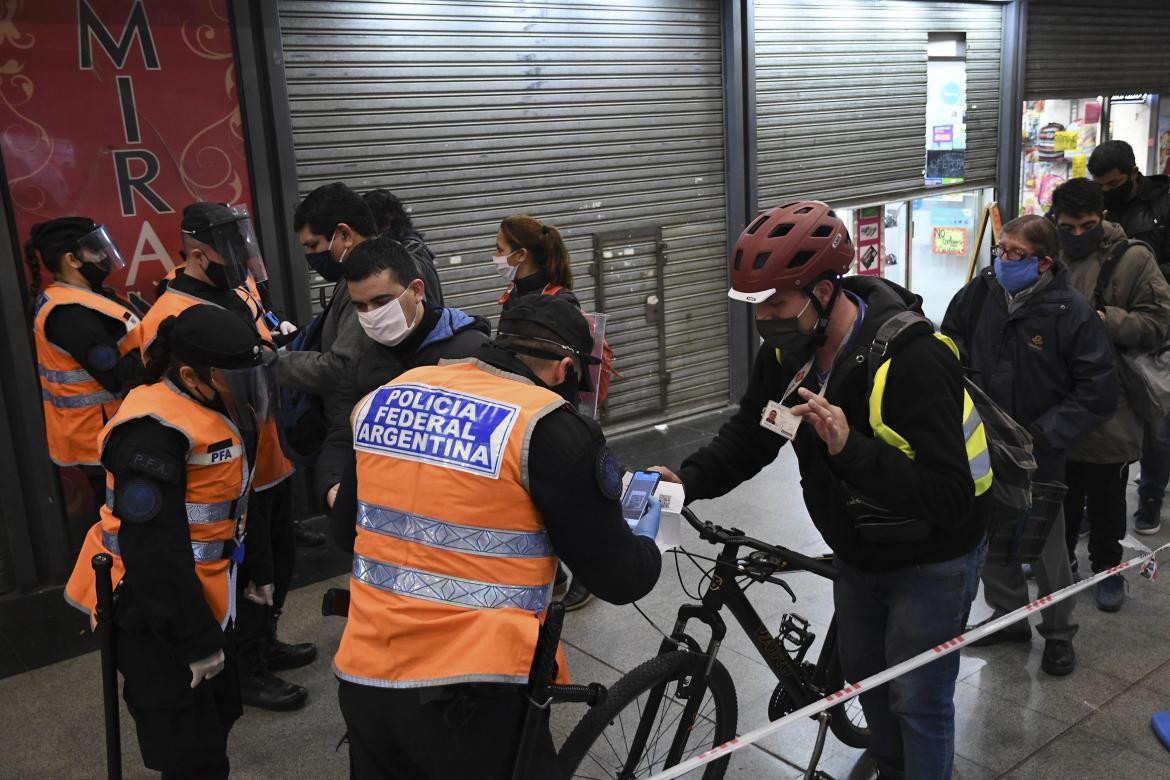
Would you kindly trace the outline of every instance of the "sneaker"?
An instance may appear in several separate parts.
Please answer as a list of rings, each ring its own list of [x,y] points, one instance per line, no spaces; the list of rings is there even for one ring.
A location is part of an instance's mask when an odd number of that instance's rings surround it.
[[[1121,574],[1115,574],[1103,580],[1097,584],[1097,606],[1101,611],[1116,612],[1120,610],[1126,599],[1125,587],[1127,583]]]
[[[574,578],[572,583],[562,601],[566,612],[573,611],[581,608],[587,604],[594,596],[586,589],[584,585]]]
[[[1046,641],[1041,662],[1041,670],[1052,676],[1064,676],[1074,672],[1076,665],[1076,656],[1070,640],[1051,639]]]
[[[1028,580],[1035,580],[1035,572],[1031,563],[1022,563],[1021,566],[1024,577]]]
[[[1148,535],[1159,533],[1161,527],[1160,517],[1161,509],[1161,502],[1155,499],[1140,500],[1139,506],[1134,513],[1134,531],[1139,534]]]
[[[969,643],[969,646],[978,647],[986,647],[1005,642],[1020,643],[1027,643],[1031,641],[1032,633],[1030,625],[1025,621],[1021,621],[975,641]],[[978,623],[967,627],[966,632],[979,628],[1003,615],[994,615]]]

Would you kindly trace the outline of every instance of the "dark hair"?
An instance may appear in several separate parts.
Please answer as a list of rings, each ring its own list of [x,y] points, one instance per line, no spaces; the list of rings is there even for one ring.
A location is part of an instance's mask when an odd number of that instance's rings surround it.
[[[550,284],[562,286],[571,290],[573,282],[568,250],[557,228],[527,215],[512,215],[501,221],[500,228],[509,245],[517,249],[523,248],[528,250],[539,268],[543,270]]]
[[[415,231],[411,218],[401,201],[391,191],[384,189],[374,189],[363,194],[362,198],[370,210],[375,220],[378,232],[400,241]]]
[[[1036,253],[1038,257],[1049,257],[1054,259],[1059,257],[1060,249],[1058,230],[1051,220],[1038,215],[1027,215],[1012,220],[1003,225],[1001,232],[1001,237],[1007,235],[1015,236],[1028,243]]]
[[[1122,140],[1110,140],[1096,147],[1088,159],[1087,166],[1090,173],[1095,177],[1103,176],[1113,170],[1117,170],[1122,173],[1128,175],[1136,165],[1135,155],[1131,145]]]
[[[176,384],[180,384],[178,369],[182,364],[174,354],[171,347],[171,339],[178,317],[172,314],[160,322],[154,339],[146,350],[146,364],[142,379],[142,384],[154,384],[166,377]],[[206,368],[193,367],[204,381],[210,383],[210,373]]]
[[[368,207],[361,196],[342,182],[335,182],[315,188],[298,204],[294,213],[293,229],[299,231],[306,226],[315,234],[330,238],[339,224],[344,223],[363,237],[370,237],[376,235],[375,221]]]
[[[422,278],[417,263],[401,243],[387,236],[379,236],[362,242],[351,250],[342,264],[343,275],[346,281],[361,281],[384,270],[389,270],[394,281],[405,287],[415,280]]]
[[[1085,214],[1094,214],[1101,215],[1104,211],[1103,197],[1101,187],[1087,178],[1077,178],[1069,180],[1057,187],[1053,193],[1050,215],[1054,220],[1062,214],[1073,216]]]
[[[24,245],[24,259],[28,269],[26,308],[30,323],[34,317],[37,300],[41,292],[41,264],[55,276],[60,273],[63,259],[66,254],[80,252],[80,239],[98,227],[91,218],[70,216],[57,218],[32,225],[29,238]]]

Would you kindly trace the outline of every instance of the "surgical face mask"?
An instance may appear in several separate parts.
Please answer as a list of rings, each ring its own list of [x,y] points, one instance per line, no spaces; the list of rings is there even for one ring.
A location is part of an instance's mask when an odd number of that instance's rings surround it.
[[[348,248],[344,251],[341,260],[334,260],[331,252],[331,248],[336,237],[336,229],[326,249],[318,252],[306,253],[306,259],[310,267],[323,278],[327,281],[335,283],[341,279],[343,274],[342,263]]]
[[[1128,202],[1133,191],[1133,181],[1127,177],[1125,181],[1119,186],[1107,191],[1102,192],[1105,209],[1114,210],[1122,207]]]
[[[509,265],[508,261],[514,252],[504,255],[498,255],[491,257],[496,271],[506,282],[512,282],[515,278],[518,266]]]
[[[227,272],[225,266],[207,260],[207,264],[204,270],[205,274],[212,286],[220,290],[225,290],[229,289],[230,285],[227,278]]]
[[[393,347],[401,343],[416,325],[419,318],[416,313],[420,307],[416,307],[415,321],[408,324],[402,307],[403,300],[409,292],[409,287],[398,298],[370,311],[357,313],[360,325],[371,339],[381,344]]]
[[[1099,247],[1104,236],[1104,227],[1101,223],[1078,236],[1066,231],[1061,230],[1059,234],[1060,243],[1065,254],[1071,259],[1078,260],[1087,256]]]
[[[768,346],[780,351],[782,361],[794,356],[799,360],[807,359],[812,350],[813,333],[803,333],[800,328],[800,318],[811,304],[810,298],[795,317],[776,319],[756,319],[756,327],[758,332]]]
[[[580,399],[579,378],[575,367],[569,367],[565,381],[560,384],[550,388],[564,399],[575,408],[579,405]]]
[[[1009,293],[1013,295],[1039,280],[1038,263],[1038,257],[1032,256],[1021,260],[1007,261],[1001,258],[996,258],[994,262],[994,271],[1001,286]]]
[[[110,268],[97,263],[82,261],[79,272],[94,291],[99,291],[104,281],[108,276],[110,272]]]

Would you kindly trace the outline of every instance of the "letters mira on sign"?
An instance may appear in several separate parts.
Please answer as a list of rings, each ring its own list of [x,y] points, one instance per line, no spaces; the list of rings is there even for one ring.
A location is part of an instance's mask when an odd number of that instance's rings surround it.
[[[519,411],[516,406],[425,385],[413,384],[397,384],[379,389],[362,406],[357,417],[354,434],[355,449],[362,451],[423,462],[498,479],[504,448]]]

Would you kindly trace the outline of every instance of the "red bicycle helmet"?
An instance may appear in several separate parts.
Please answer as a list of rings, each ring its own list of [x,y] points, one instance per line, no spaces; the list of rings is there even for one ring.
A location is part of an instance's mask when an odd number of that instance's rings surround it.
[[[819,201],[799,201],[768,209],[751,222],[738,238],[731,256],[731,288],[727,294],[733,299],[758,304],[783,289],[803,289],[825,276],[845,274],[854,258],[854,248],[844,223],[827,204]]]

